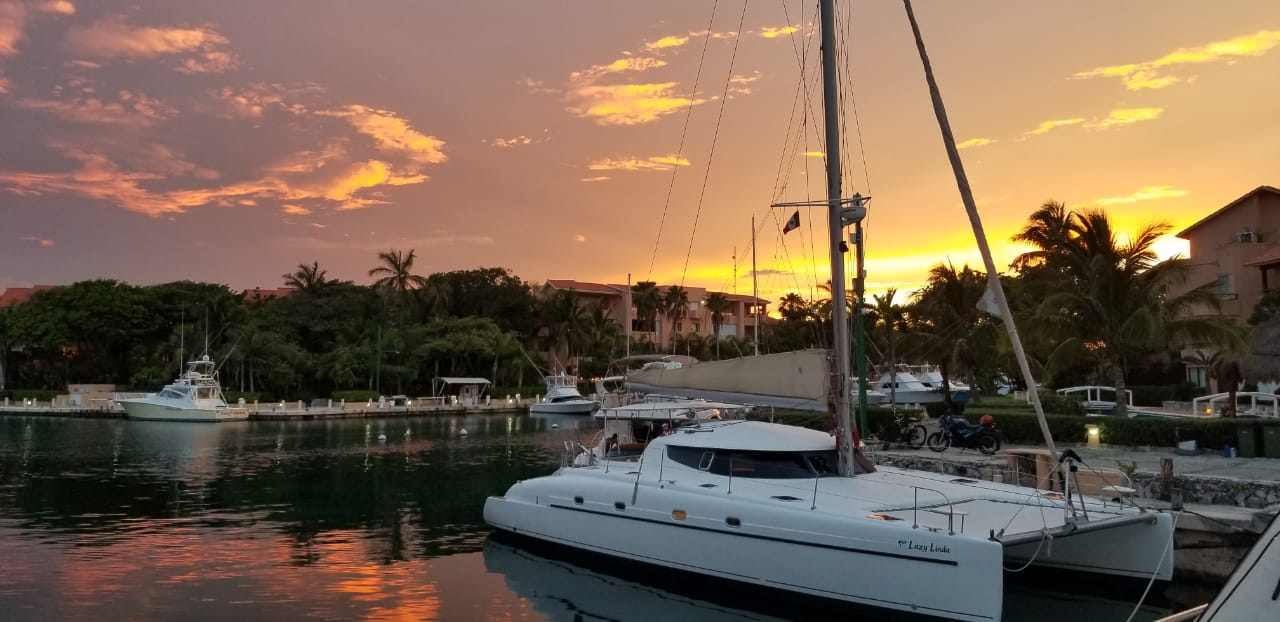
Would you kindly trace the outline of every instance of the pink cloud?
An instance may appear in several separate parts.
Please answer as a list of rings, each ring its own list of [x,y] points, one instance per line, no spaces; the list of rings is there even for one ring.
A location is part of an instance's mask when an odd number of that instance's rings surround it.
[[[221,73],[237,67],[236,57],[229,50],[229,40],[211,27],[172,27],[134,26],[117,17],[105,19],[84,27],[73,27],[67,34],[67,43],[73,51],[89,57],[103,59],[145,59],[166,56],[186,56],[176,69],[186,73]]]
[[[22,98],[16,104],[26,109],[42,111],[69,122],[144,127],[173,118],[177,115],[176,109],[144,94],[121,90],[113,100],[89,96],[75,96],[59,99]],[[93,92],[90,87],[86,92]]]

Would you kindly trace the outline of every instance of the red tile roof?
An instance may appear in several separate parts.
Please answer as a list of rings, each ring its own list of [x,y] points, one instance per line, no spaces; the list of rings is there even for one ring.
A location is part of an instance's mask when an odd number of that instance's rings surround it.
[[[40,291],[51,289],[56,286],[46,285],[35,285],[31,287],[11,287],[0,291],[0,308],[3,308],[22,303],[27,301],[36,293]]]
[[[620,295],[626,290],[627,286],[623,284],[607,284],[577,281],[570,279],[548,279],[547,284],[555,289],[568,290],[582,293],[612,295]],[[756,299],[749,295],[722,293],[731,302],[743,302],[750,303],[754,300],[761,304],[769,304],[770,300],[762,298]],[[690,300],[695,302],[714,292],[700,287],[686,286]],[[657,289],[664,292],[674,285],[658,285]]]
[[[1280,264],[1280,247],[1275,247],[1261,253],[1256,257],[1244,264],[1245,266],[1254,267],[1270,266]]]
[[[264,301],[269,299],[286,297],[293,294],[296,291],[292,288],[282,287],[284,288],[259,288],[247,289],[243,291],[246,300],[255,301]]]
[[[548,279],[547,284],[556,289],[567,290],[582,293],[616,295],[622,294],[622,288],[618,288],[613,286],[598,283],[582,282],[570,279]]]

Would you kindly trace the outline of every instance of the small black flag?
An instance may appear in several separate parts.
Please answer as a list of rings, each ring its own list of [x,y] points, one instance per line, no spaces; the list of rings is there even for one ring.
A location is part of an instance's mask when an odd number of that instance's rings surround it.
[[[800,215],[798,209],[788,220],[785,224],[783,230],[783,234],[789,233],[791,231],[800,227]]]

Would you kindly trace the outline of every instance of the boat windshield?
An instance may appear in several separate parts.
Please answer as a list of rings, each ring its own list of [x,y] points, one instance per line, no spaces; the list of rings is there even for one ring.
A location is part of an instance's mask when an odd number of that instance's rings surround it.
[[[772,479],[806,479],[838,475],[836,450],[799,452],[727,450],[669,446],[667,450],[668,458],[681,464],[715,474],[728,476],[731,469],[733,477]]]
[[[547,401],[550,403],[558,403],[570,401],[579,401],[585,399],[579,395],[566,395],[564,396],[559,396],[551,398]]]

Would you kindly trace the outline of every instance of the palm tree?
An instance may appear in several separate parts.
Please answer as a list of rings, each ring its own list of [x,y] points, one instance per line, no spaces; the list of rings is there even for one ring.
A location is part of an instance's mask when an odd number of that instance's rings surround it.
[[[639,281],[632,286],[632,302],[636,309],[636,314],[642,325],[652,330],[656,329],[656,317],[662,305],[662,295],[655,282],[651,281]]]
[[[313,262],[311,265],[299,264],[294,272],[282,275],[286,286],[302,292],[315,293],[322,289],[331,282],[326,278],[327,271],[320,269],[317,262]]]
[[[1115,415],[1127,415],[1125,379],[1128,366],[1146,352],[1167,347],[1172,343],[1225,344],[1236,350],[1241,337],[1219,317],[1208,317],[1196,311],[1219,308],[1218,301],[1210,285],[1175,294],[1174,290],[1186,281],[1190,267],[1186,260],[1177,257],[1159,261],[1153,244],[1170,229],[1165,223],[1144,225],[1127,243],[1119,242],[1107,215],[1100,211],[1070,212],[1068,230],[1064,239],[1027,237],[1046,261],[1054,264],[1061,280],[1055,292],[1042,299],[1036,314],[1045,319],[1063,321],[1084,346],[1112,376],[1117,397]]]
[[[715,345],[715,355],[718,360],[720,357],[720,329],[723,323],[724,315],[730,308],[731,304],[727,297],[723,293],[715,292],[709,295],[705,301],[705,306],[711,312],[712,328],[712,335]]]
[[[977,303],[985,291],[986,276],[966,265],[959,271],[949,264],[938,264],[931,269],[927,286],[917,293],[912,312],[916,322],[916,335],[923,340],[926,349],[941,373],[944,402],[950,407],[954,407],[950,391],[950,381],[961,359],[973,347],[972,338],[984,318],[977,309]]]
[[[584,348],[588,335],[588,316],[583,306],[578,303],[577,296],[570,290],[556,290],[550,294],[542,306],[542,321],[549,347],[555,352],[564,352],[567,359],[572,357],[575,351],[579,352]]]
[[[876,325],[884,331],[887,349],[889,372],[892,376],[896,371],[896,334],[905,318],[905,311],[903,307],[894,303],[897,290],[893,288],[888,288],[884,295],[873,295],[874,304],[873,309],[876,320]],[[896,405],[896,381],[890,383],[890,403]]]
[[[389,290],[397,292],[402,296],[406,295],[411,290],[421,287],[427,283],[427,278],[412,273],[416,257],[416,250],[410,249],[407,253],[394,249],[378,253],[380,264],[368,271],[368,276],[380,276],[373,284],[374,288]]]
[[[589,336],[590,348],[597,351],[607,351],[610,359],[614,356],[618,339],[623,334],[622,327],[617,320],[612,317],[609,305],[602,303],[591,306],[585,321],[586,330]]]
[[[1068,245],[1071,233],[1072,214],[1061,202],[1047,201],[1028,218],[1027,224],[1012,240],[1031,245],[1034,249],[1018,256],[1013,263],[1015,268],[1024,269],[1036,266],[1043,266],[1062,256]]]
[[[780,298],[778,310],[784,320],[791,321],[802,321],[809,318],[812,314],[811,305],[802,297],[798,293],[791,292]]]
[[[687,316],[689,300],[687,290],[680,286],[673,285],[666,291],[662,301],[662,312],[671,321],[672,341],[672,353],[675,353],[675,342],[676,328],[679,322]]]

